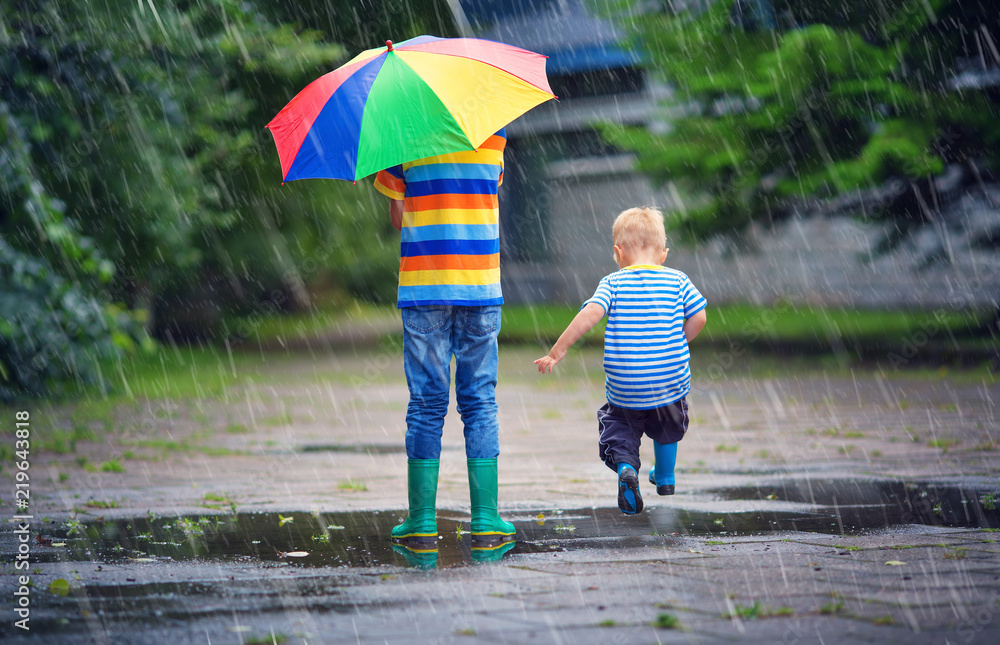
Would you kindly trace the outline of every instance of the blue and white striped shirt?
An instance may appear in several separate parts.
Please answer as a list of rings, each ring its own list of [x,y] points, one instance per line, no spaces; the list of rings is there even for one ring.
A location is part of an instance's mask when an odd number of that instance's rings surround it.
[[[633,265],[602,278],[593,297],[585,302],[584,306],[592,302],[602,306],[608,318],[605,334],[604,364],[608,402],[619,407],[631,409],[651,409],[668,405],[687,395],[690,389],[689,349],[683,330],[684,321],[705,308],[707,301],[683,272],[657,265]]]

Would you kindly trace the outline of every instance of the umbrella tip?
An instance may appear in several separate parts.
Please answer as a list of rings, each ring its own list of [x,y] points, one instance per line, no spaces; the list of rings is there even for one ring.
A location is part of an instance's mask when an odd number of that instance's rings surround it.
[[[391,40],[387,40],[386,43],[387,51],[393,51],[393,43]]]

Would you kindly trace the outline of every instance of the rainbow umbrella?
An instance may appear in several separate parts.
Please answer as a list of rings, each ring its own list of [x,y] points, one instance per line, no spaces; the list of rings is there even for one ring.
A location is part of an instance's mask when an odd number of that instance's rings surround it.
[[[545,76],[545,56],[502,43],[470,38],[447,39],[424,35],[393,45],[364,51],[349,62],[311,83],[289,102],[267,126],[275,140],[285,181],[309,178],[329,178],[357,180],[379,170],[424,157],[478,148],[488,137],[531,108],[554,97]]]

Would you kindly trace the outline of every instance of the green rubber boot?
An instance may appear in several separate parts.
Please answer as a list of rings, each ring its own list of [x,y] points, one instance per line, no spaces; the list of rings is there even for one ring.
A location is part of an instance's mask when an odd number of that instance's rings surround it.
[[[491,459],[467,459],[471,502],[471,533],[473,542],[498,541],[515,534],[515,528],[512,524],[501,519],[498,513],[498,475],[497,458]]]
[[[438,536],[435,512],[436,494],[440,461],[436,459],[408,459],[408,497],[409,509],[408,516],[403,523],[394,527],[391,532],[392,539],[416,543],[436,542]]]

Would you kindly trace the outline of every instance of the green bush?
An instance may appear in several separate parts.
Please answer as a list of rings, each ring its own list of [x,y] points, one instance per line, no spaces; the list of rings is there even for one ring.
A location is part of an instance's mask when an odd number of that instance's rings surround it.
[[[28,396],[59,395],[71,383],[92,383],[97,381],[97,361],[118,355],[123,349],[136,346],[136,340],[143,338],[141,327],[122,312],[101,302],[59,276],[44,259],[29,256],[14,249],[0,237],[0,311],[5,312],[0,322],[0,402]]]

